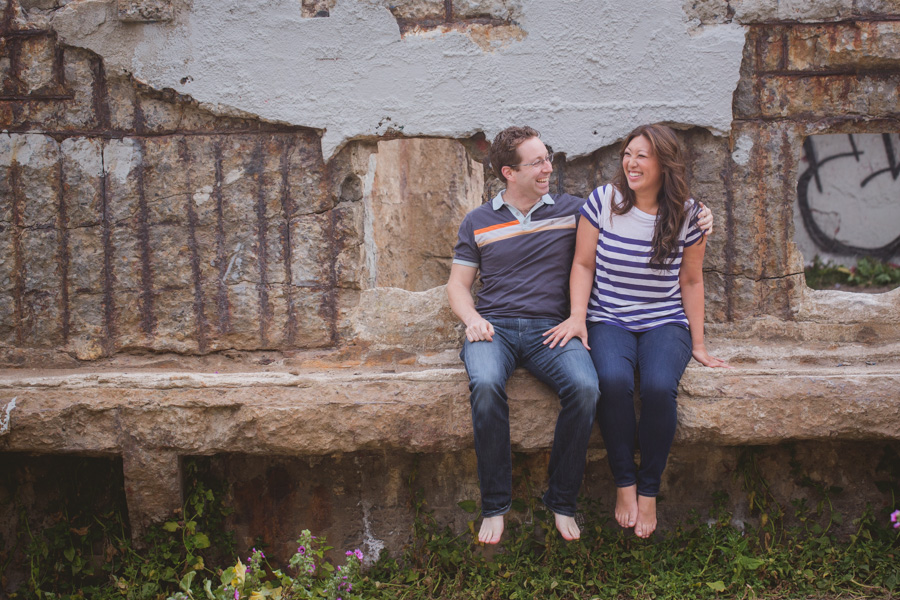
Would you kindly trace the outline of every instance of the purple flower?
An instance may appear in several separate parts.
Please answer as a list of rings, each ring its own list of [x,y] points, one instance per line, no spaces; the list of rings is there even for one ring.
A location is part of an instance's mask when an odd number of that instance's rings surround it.
[[[301,545],[297,548],[297,552],[302,555],[305,555],[306,551],[305,547]]]
[[[346,551],[345,555],[349,557],[349,556],[353,556],[353,552],[348,550],[349,551]]]
[[[355,552],[355,556],[361,561],[363,560],[364,556],[362,552],[358,549],[356,549]]]
[[[238,589],[235,589],[234,596],[235,600],[239,600],[239,598],[240,594]]]
[[[895,510],[891,515],[891,521],[894,525],[892,526],[896,529],[900,529],[900,510]]]

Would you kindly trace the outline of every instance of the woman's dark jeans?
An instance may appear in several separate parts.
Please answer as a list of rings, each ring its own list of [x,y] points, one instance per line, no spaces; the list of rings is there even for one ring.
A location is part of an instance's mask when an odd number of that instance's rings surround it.
[[[601,395],[598,407],[598,421],[607,450],[609,463],[617,488],[637,484],[637,494],[652,498],[658,495],[661,480],[676,428],[678,383],[692,355],[692,345],[689,330],[679,325],[664,325],[646,332],[636,333],[606,323],[588,323],[590,354],[598,374]],[[633,396],[636,367],[639,371],[641,407],[640,423],[636,418]],[[640,451],[640,467],[635,466],[635,433]]]

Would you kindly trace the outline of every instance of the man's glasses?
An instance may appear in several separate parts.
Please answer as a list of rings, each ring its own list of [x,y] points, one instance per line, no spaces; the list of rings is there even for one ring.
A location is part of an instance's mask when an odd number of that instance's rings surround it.
[[[516,165],[508,165],[512,168],[523,167],[533,167],[538,168],[542,167],[544,163],[552,164],[553,160],[553,154],[547,154],[546,156],[535,161],[534,162]]]

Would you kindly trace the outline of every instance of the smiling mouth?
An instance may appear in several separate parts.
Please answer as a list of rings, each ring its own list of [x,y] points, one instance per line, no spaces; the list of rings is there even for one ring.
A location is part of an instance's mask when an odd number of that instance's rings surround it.
[[[549,178],[540,178],[536,180],[536,182],[541,184],[550,182],[549,181]]]

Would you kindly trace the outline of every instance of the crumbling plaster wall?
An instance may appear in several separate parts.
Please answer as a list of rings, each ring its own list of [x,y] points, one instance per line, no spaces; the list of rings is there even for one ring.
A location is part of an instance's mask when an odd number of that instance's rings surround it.
[[[570,155],[585,155],[622,137],[637,122],[669,121],[707,127],[723,135],[730,129],[732,93],[737,82],[745,31],[736,24],[718,24],[693,29],[677,0],[658,0],[638,3],[550,2],[539,0],[454,2],[455,11],[444,29],[408,27],[410,20],[432,25],[446,3],[423,0],[385,3],[366,0],[337,0],[327,18],[303,18],[298,0],[258,2],[210,0],[176,3],[173,21],[138,26],[115,19],[116,0],[76,0],[55,13],[51,22],[65,43],[91,49],[103,57],[109,70],[128,72],[157,89],[170,88],[212,106],[254,114],[265,119],[320,129],[326,160],[349,139],[376,136],[395,130],[409,136],[423,135],[461,138],[483,131],[489,138],[511,123],[528,123],[544,132],[547,143]],[[468,25],[468,15],[507,16],[509,24]]]

